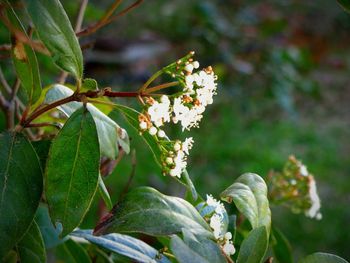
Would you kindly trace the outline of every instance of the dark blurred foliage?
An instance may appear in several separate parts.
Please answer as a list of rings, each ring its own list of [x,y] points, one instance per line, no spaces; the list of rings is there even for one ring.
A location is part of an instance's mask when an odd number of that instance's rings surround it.
[[[85,47],[85,76],[96,79],[101,87],[110,86],[117,90],[137,90],[148,77],[157,70],[181,57],[194,49],[202,66],[212,65],[219,78],[219,91],[214,104],[209,107],[200,129],[183,134],[175,128],[167,132],[173,136],[193,136],[196,142],[189,161],[189,172],[201,194],[211,193],[216,196],[243,172],[254,172],[266,177],[271,169],[281,170],[289,155],[294,154],[306,164],[318,183],[319,193],[321,197],[323,219],[319,221],[312,220],[280,207],[273,208],[273,224],[281,229],[290,240],[296,257],[318,251],[330,252],[349,259],[350,232],[348,228],[350,220],[349,200],[350,179],[349,109],[350,90],[349,81],[350,64],[349,55],[350,17],[333,1],[272,0],[268,1],[240,0],[178,0],[174,1],[148,0],[139,7],[91,36],[81,38],[81,42]],[[137,159],[136,175],[131,186],[151,184],[163,192],[180,195],[184,190],[169,178],[164,178],[153,160],[150,152],[135,132],[129,128]],[[131,169],[131,156],[126,156],[106,180],[115,202],[126,183]],[[90,0],[83,25],[94,23],[101,16],[112,0]],[[39,55],[44,85],[58,79],[59,72],[47,57]],[[101,213],[101,206],[96,202],[84,225],[89,228],[98,220]],[[62,0],[73,24],[80,1]],[[11,64],[2,60],[3,69],[9,78],[13,78]],[[121,124],[123,120],[118,113],[112,111],[111,116]],[[7,39],[6,31],[1,30],[1,39]],[[138,105],[128,101],[118,101],[132,105]],[[126,1],[122,4],[126,6],[133,1]]]

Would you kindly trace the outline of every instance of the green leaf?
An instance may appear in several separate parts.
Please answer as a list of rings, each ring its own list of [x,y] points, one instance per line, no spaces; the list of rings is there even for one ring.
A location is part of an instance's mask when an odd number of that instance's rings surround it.
[[[318,252],[313,254],[312,254],[299,261],[299,263],[349,263],[346,260],[338,256],[331,254]]]
[[[41,235],[40,230],[38,226],[35,221],[33,221],[31,226],[21,240],[17,245],[17,249],[21,263],[27,263],[25,262],[32,263],[41,263],[39,262],[45,263],[46,261],[46,253],[42,236]]]
[[[22,85],[26,91],[28,98],[29,103],[32,104],[36,102],[39,98],[42,90],[40,76],[37,59],[34,51],[31,46],[19,41],[13,36],[11,37],[12,47],[11,52],[15,68],[17,75],[20,80]],[[25,30],[18,17],[10,5],[7,9],[7,16],[9,20],[15,29],[21,32],[28,37]]]
[[[74,32],[67,15],[59,0],[24,0],[27,6],[27,10],[38,33],[40,38],[50,52],[56,65],[62,69],[73,74],[77,79],[81,79],[83,74],[83,61],[82,52],[77,38]]]
[[[61,239],[60,240],[59,235],[62,230],[61,228],[57,228],[56,230],[52,223],[50,218],[48,209],[46,205],[40,204],[35,217],[35,221],[36,221],[40,229],[41,234],[43,238],[46,249],[49,249],[55,247],[60,244],[66,241],[68,239],[66,238]]]
[[[83,78],[82,85],[82,89],[87,90],[96,90],[98,89],[98,85],[96,80],[91,78],[85,78],[84,80]]]
[[[203,257],[194,251],[182,240],[177,236],[173,236],[171,239],[170,247],[178,262],[183,263],[212,263]]]
[[[90,103],[87,103],[87,107],[94,119],[96,125],[101,152],[101,154],[111,159],[115,159],[118,155],[118,151],[119,144],[127,154],[130,152],[129,139],[127,132],[123,129],[120,126]],[[46,96],[45,103],[51,103],[60,99],[71,96],[74,92],[66,86],[56,84],[47,92]],[[57,108],[61,111],[68,117],[73,114],[76,110],[82,106],[82,102],[70,102]]]
[[[191,232],[183,228],[183,242],[181,242],[176,238],[172,236],[171,247],[174,245],[173,253],[175,254],[177,259],[181,262],[191,262],[191,258],[187,261],[188,255],[194,254],[196,258],[203,258],[207,261],[205,262],[225,263],[227,262],[218,244],[208,238],[197,236]]]
[[[67,241],[56,248],[55,254],[58,258],[57,262],[74,263],[81,263],[83,262],[90,263],[92,262],[87,252],[84,248],[84,247],[70,239],[67,240]]]
[[[290,243],[280,230],[274,227],[272,229],[272,234],[273,240],[272,247],[275,258],[278,262],[283,263],[292,263],[293,261]]]
[[[148,187],[140,187],[130,192],[126,195],[124,200],[117,204],[111,212],[110,217],[106,219],[95,228],[95,234],[99,235],[117,232],[123,233],[136,232],[143,233],[154,236],[170,235],[181,232],[183,227],[199,235],[213,237],[210,228],[194,207],[189,203],[181,198],[164,195],[152,188]]]
[[[269,234],[271,225],[271,212],[269,206],[269,202],[267,196],[267,187],[265,182],[259,175],[251,173],[246,173],[241,176],[229,187],[221,193],[221,199],[226,201],[230,203],[233,201],[240,212],[248,219],[254,229],[261,226],[265,226],[268,234]]]
[[[2,260],[1,262],[4,263],[17,263],[18,261],[18,256],[15,250],[11,250]]]
[[[268,247],[268,237],[265,225],[252,230],[248,235],[243,241],[238,254],[237,263],[259,263],[263,261],[266,252]]]
[[[78,226],[89,208],[96,191],[98,183],[100,154],[96,126],[92,117],[89,111],[82,107],[71,116],[53,141],[50,150],[46,168],[46,178],[45,191],[50,213],[51,219],[54,224],[61,223],[63,228],[61,236],[67,235]]]
[[[350,13],[350,0],[337,0],[338,4],[347,12]]]
[[[39,141],[33,141],[32,144],[39,158],[41,166],[43,169],[43,171],[46,166],[46,161],[48,157],[49,150],[51,145],[51,141],[49,140],[41,140]]]
[[[42,172],[39,161],[34,149],[26,137],[19,133],[9,132],[0,133],[0,245],[0,259],[17,243],[31,225],[33,219],[41,198],[43,181]]]
[[[98,179],[99,185],[99,192],[108,210],[111,210],[113,207],[113,205],[108,191],[104,183],[103,179],[100,174]]]
[[[157,250],[150,246],[146,243],[138,239],[134,238],[130,236],[119,234],[109,234],[104,236],[98,237],[94,236],[91,230],[77,230],[70,235],[83,238],[94,244],[99,246],[105,249],[127,257],[134,260],[138,262],[155,262],[166,263],[170,262],[164,255],[160,254]]]

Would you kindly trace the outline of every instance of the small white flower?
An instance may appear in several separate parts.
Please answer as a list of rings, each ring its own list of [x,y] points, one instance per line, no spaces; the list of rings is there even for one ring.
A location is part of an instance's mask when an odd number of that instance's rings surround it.
[[[177,153],[181,148],[181,145],[179,141],[176,141],[174,145],[174,149]]]
[[[319,212],[321,207],[320,199],[318,195],[317,190],[316,183],[313,177],[311,175],[311,179],[309,182],[309,195],[311,203],[311,207],[305,213],[306,216],[312,218],[321,219],[322,217],[321,213]]]
[[[235,254],[235,250],[236,251],[234,246],[232,242],[233,241],[226,240],[225,244],[222,247],[223,251],[225,254],[230,256],[231,255]]]
[[[193,145],[194,142],[192,137],[188,137],[190,138],[186,138],[184,142],[182,144],[182,149],[188,156],[189,154],[189,150],[192,149]]]
[[[198,61],[194,61],[192,64],[195,69],[198,69],[200,65]]]
[[[170,101],[168,97],[164,95],[160,98],[160,102],[156,101],[154,101],[152,105],[148,108],[148,113],[152,122],[153,122],[155,126],[159,127],[161,126],[166,122],[170,122]]]
[[[306,166],[305,165],[301,165],[300,168],[300,174],[303,176],[308,176],[308,174],[309,174]]]
[[[145,121],[141,121],[139,125],[140,129],[142,130],[146,130],[147,128],[147,123]]]
[[[157,134],[157,130],[153,125],[149,130],[149,134],[153,136]]]
[[[210,226],[213,230],[213,232],[215,239],[219,239],[221,236],[221,225],[222,227],[221,219],[220,215],[216,214],[212,214],[214,215],[210,218]]]
[[[185,70],[190,73],[192,73],[192,72],[194,68],[195,67],[191,64],[187,64],[185,67]]]
[[[164,131],[163,130],[159,130],[157,134],[159,138],[164,138],[166,136]]]
[[[170,165],[174,163],[173,158],[169,157],[166,158],[166,163]]]
[[[227,232],[224,236],[225,239],[227,240],[231,240],[232,238],[232,233],[231,232]]]
[[[177,167],[176,167],[170,170],[170,176],[175,177],[176,177],[180,178],[181,176],[182,170]]]

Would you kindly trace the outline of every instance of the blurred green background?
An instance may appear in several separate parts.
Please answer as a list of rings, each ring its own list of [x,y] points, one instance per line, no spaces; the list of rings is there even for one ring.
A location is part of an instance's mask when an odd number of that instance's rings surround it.
[[[200,194],[212,193],[216,197],[243,172],[253,172],[265,177],[271,169],[280,170],[290,154],[294,154],[306,164],[317,180],[319,194],[322,200],[323,219],[319,221],[309,219],[302,215],[296,215],[281,207],[273,207],[273,224],[281,229],[291,242],[296,258],[318,251],[331,252],[350,260],[350,193],[350,150],[349,137],[350,109],[349,105],[350,93],[349,79],[350,65],[349,39],[350,33],[350,16],[341,9],[335,1],[322,1],[279,0],[274,1],[232,0],[180,0],[172,1],[155,0],[143,2],[141,6],[91,36],[81,38],[81,43],[91,47],[84,51],[85,59],[85,77],[95,78],[101,87],[110,86],[116,90],[128,91],[137,90],[152,73],[194,49],[201,66],[212,65],[219,78],[218,95],[206,112],[200,128],[182,133],[178,126],[167,131],[174,138],[194,137],[195,143],[189,161],[189,172]],[[135,131],[129,128],[118,113],[112,111],[111,116],[130,131],[132,148],[136,150],[137,165],[132,187],[140,185],[152,185],[164,193],[182,196],[184,189],[169,178],[162,176],[152,157],[151,153]],[[106,181],[114,202],[118,200],[119,195],[127,181],[131,170],[131,157],[126,155]],[[102,16],[112,0],[90,0],[83,25],[92,23]],[[41,69],[45,72],[42,83],[46,85],[59,77],[58,71],[46,57],[40,55]],[[103,213],[100,202],[96,201],[84,223],[84,227],[92,227]],[[79,1],[63,0],[63,4],[74,24]],[[7,75],[11,76],[11,67],[2,60]],[[117,101],[137,107],[135,101]],[[133,1],[124,1],[122,6],[126,6]]]

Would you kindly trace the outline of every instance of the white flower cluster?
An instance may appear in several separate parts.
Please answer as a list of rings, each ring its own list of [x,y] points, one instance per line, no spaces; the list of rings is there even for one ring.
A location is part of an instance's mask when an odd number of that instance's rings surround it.
[[[196,73],[192,71],[199,68],[199,62],[189,58],[180,60],[175,63],[176,70],[181,71],[171,74],[175,77],[179,78],[179,82],[183,85],[183,90],[173,95],[164,95],[156,99],[150,96],[145,99],[145,109],[143,113],[139,115],[139,127],[141,132],[148,132],[151,136],[156,136],[162,152],[162,163],[165,174],[169,174],[174,177],[180,177],[187,164],[187,157],[193,144],[193,138],[187,138],[184,142],[176,141],[169,141],[162,127],[166,123],[171,122],[175,124],[179,122],[182,126],[182,130],[189,130],[193,127],[198,127],[199,123],[203,116],[206,106],[213,103],[213,97],[216,93],[217,86],[216,81],[217,77],[214,73],[211,66]]]
[[[235,248],[232,241],[232,236],[231,232],[226,232],[225,234],[225,229],[223,224],[224,218],[224,213],[226,213],[226,211],[223,205],[220,201],[218,201],[211,195],[207,195],[207,199],[206,202],[208,206],[213,208],[215,212],[211,215],[210,220],[210,226],[213,230],[213,233],[215,238],[222,248],[223,252],[227,255],[229,256],[234,254],[235,252]]]
[[[318,195],[317,190],[316,183],[313,176],[309,173],[307,167],[299,161],[297,163],[299,168],[299,172],[301,176],[308,177],[308,193],[311,204],[311,206],[305,213],[306,216],[312,218],[317,218],[315,219],[320,220],[322,219],[322,215],[320,212],[321,205],[319,196]]]

